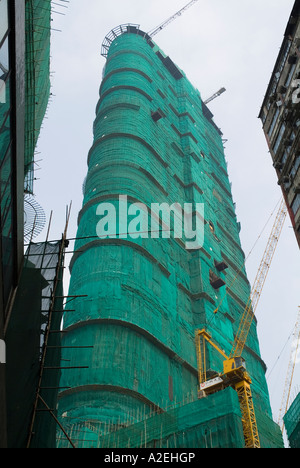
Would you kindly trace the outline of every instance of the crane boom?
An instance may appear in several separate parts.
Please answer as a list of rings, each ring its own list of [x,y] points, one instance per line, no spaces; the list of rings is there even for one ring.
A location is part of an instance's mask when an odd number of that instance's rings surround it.
[[[201,398],[203,393],[207,395],[214,393],[230,386],[236,389],[241,410],[243,431],[246,448],[260,448],[260,442],[253,401],[251,389],[251,378],[246,370],[244,361],[241,357],[228,358],[222,349],[218,345],[213,342],[210,334],[204,330],[196,330],[196,347],[198,367],[199,391],[199,398]],[[206,342],[210,343],[225,359],[223,363],[223,374],[219,374],[214,378],[210,378],[207,382],[206,361]]]
[[[287,213],[287,208],[284,200],[282,199],[277,215],[254,283],[237,332],[229,358],[220,347],[212,341],[211,336],[206,330],[197,330],[196,335],[196,348],[198,368],[199,390],[207,395],[214,392],[219,391],[228,386],[234,387],[238,395],[242,417],[242,421],[245,443],[245,447],[250,448],[260,448],[260,442],[253,401],[251,390],[251,385],[252,381],[250,376],[247,372],[242,354],[250,329],[257,306],[279,239]],[[210,378],[207,382],[206,359],[206,352],[205,343],[209,343],[226,359],[223,362],[223,374],[218,374],[218,378]]]
[[[147,34],[151,37],[155,36],[157,34],[163,29],[176,19],[177,17],[181,16],[184,12],[195,4],[198,0],[192,0],[185,6],[175,14],[151,31]]]
[[[300,344],[300,308],[299,306],[298,316],[293,335],[296,341],[296,348],[292,350],[289,362],[282,401],[278,419],[278,424],[282,423],[281,429],[283,433],[284,426],[283,417],[286,413],[288,409],[293,378],[295,369],[298,351]]]
[[[230,357],[237,356],[241,356],[243,350],[248,336],[253,319],[270,267],[287,214],[287,208],[284,199],[282,199],[266,248],[258,271],[252,288],[251,293],[239,325],[238,331],[236,335],[230,355]]]
[[[226,92],[226,90],[224,87],[222,88],[217,92],[205,101],[204,102],[205,105],[207,105],[207,104],[215,99],[225,92]]]

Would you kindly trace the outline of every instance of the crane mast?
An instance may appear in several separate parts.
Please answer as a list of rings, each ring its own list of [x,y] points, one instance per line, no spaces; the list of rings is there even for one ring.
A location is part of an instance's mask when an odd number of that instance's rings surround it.
[[[287,214],[287,207],[283,198],[282,200],[266,247],[252,288],[251,293],[241,320],[239,326],[230,355],[230,357],[241,356],[243,351],[258,304],[271,264],[279,239]]]
[[[196,330],[196,348],[198,367],[200,397],[202,392],[207,395],[221,390],[229,386],[233,387],[237,393],[241,409],[243,430],[246,448],[260,448],[260,443],[255,414],[251,390],[251,378],[246,369],[245,361],[241,356],[247,339],[254,316],[271,264],[287,214],[287,208],[284,200],[282,200],[259,268],[251,292],[248,302],[246,306],[229,356],[227,357],[223,350],[219,346],[213,342],[210,334],[205,330]],[[206,352],[205,348],[206,342],[213,346],[225,359],[223,362],[223,372],[217,377],[206,381]]]
[[[154,29],[152,31],[148,32],[149,37],[153,37],[166,27],[178,17],[182,15],[185,11],[194,5],[198,0],[193,0],[189,2],[189,3],[176,13],[167,20],[165,21]]]

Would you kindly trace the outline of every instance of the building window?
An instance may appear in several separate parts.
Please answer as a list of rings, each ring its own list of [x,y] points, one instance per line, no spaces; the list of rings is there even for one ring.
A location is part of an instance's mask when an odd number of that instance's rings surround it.
[[[267,112],[266,114],[265,110],[262,110],[262,115],[261,119],[263,124],[265,124],[267,117]]]
[[[297,157],[294,164],[292,169],[291,172],[291,176],[294,177],[295,177],[296,174],[299,168],[300,164],[300,156],[297,156]]]
[[[286,149],[283,155],[282,160],[282,164],[284,165],[287,161],[289,153],[290,152]]]
[[[295,71],[296,65],[297,64],[293,64],[290,69],[288,76],[285,83],[285,87],[288,87],[290,84]]]
[[[284,47],[284,50],[281,59],[277,68],[277,72],[274,75],[271,83],[271,87],[270,96],[274,94],[276,91],[276,89],[286,62],[291,46],[291,42],[287,41]],[[270,107],[270,102],[269,105]]]
[[[297,195],[294,200],[291,207],[294,214],[296,216],[297,213],[300,207],[300,194],[297,194]]]
[[[151,112],[152,120],[153,118],[154,122],[157,122],[158,121],[164,117],[164,113],[160,110],[162,109],[158,109],[157,111],[153,112]]]
[[[274,115],[270,128],[268,132],[268,135],[270,138],[273,132],[280,112],[280,110],[278,107]]]
[[[291,49],[292,42],[291,41],[287,41],[285,45],[284,51],[278,68],[278,72],[281,74],[283,70],[287,59],[290,51]]]
[[[282,140],[282,138],[285,132],[286,128],[285,124],[282,124],[280,129],[275,143],[273,149],[274,153],[276,153],[277,152],[279,147]]]

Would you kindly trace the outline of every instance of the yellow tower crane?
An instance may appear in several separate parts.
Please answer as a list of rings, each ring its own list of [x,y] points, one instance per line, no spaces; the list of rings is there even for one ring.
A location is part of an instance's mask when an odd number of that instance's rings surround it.
[[[193,6],[198,0],[192,0],[177,12],[161,24],[152,30],[147,33],[151,38],[153,37],[165,28],[172,22],[177,18],[181,16],[184,12]]]
[[[260,448],[260,443],[256,420],[251,391],[251,379],[246,369],[245,360],[241,357],[243,352],[255,313],[271,264],[287,214],[287,208],[284,200],[282,200],[257,274],[237,332],[234,341],[230,354],[228,357],[222,349],[212,340],[212,336],[205,330],[197,330],[196,335],[196,348],[198,365],[199,385],[199,398],[202,394],[209,395],[230,386],[234,388],[237,392],[241,409],[243,430],[246,448]],[[223,373],[221,373],[215,378],[207,380],[206,365],[206,345],[207,341],[211,345],[224,357],[223,368]]]

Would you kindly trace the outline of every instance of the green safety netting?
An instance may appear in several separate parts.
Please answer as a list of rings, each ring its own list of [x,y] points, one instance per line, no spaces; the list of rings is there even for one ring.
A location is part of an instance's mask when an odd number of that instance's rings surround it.
[[[284,422],[289,442],[291,448],[300,448],[300,392],[297,396],[284,417]]]
[[[62,421],[72,441],[80,448],[215,448],[244,448],[244,439],[239,404],[236,392],[230,388],[223,391],[200,400],[186,401],[162,412],[153,409],[148,415],[142,406],[137,410],[140,420],[134,424],[130,422],[130,413],[126,422],[116,421],[114,423],[109,421],[101,422],[87,418],[82,420],[78,419],[74,425],[74,419],[64,415]],[[266,416],[259,413],[257,418],[260,430],[262,445],[266,448],[273,448],[282,447],[281,433],[278,427]],[[64,433],[59,431],[57,438],[57,448],[71,446]],[[99,393],[91,403],[106,406],[109,399],[109,394],[104,395]]]
[[[141,410],[141,421],[134,424],[127,423],[127,428],[122,423],[113,425],[81,422],[76,425],[71,435],[76,440],[80,440],[78,446],[83,448],[90,446],[97,448],[188,448],[228,448],[232,447],[243,448],[244,443],[239,406],[236,393],[231,389],[227,389],[226,391],[202,400],[198,400],[179,405],[162,413],[153,412],[146,417]],[[64,435],[60,433],[58,440],[58,448],[66,443]]]
[[[72,310],[64,315],[63,359],[70,364],[70,368],[62,372],[61,386],[66,388],[59,396],[59,417],[75,444],[109,445],[109,433],[101,440],[99,428],[141,423],[141,412],[149,418],[153,411],[161,412],[181,401],[180,412],[188,411],[183,402],[190,401],[202,408],[206,401],[196,402],[198,380],[195,341],[195,330],[205,328],[211,332],[214,340],[228,355],[251,289],[244,266],[245,257],[239,239],[240,226],[237,220],[227,169],[221,132],[213,121],[213,116],[183,72],[151,41],[139,29],[131,28],[112,42],[107,57],[94,126],[94,141],[88,156],[88,172],[84,185],[83,208],[79,214],[77,240],[71,266],[71,280],[69,294],[73,297]],[[152,203],[204,204],[204,244],[199,250],[186,250],[185,238],[162,238],[167,225],[162,217],[158,223],[159,239],[147,235],[151,229],[150,210]],[[255,406],[259,415],[258,425],[264,432],[262,439],[264,446],[281,445],[281,439],[272,419],[264,365],[260,355],[254,319],[244,352],[248,370],[253,379],[252,389]],[[222,428],[236,426],[237,406],[235,401],[224,420],[218,417],[217,403],[210,416],[217,424],[215,446],[239,445],[241,439],[225,434]],[[127,207],[139,201],[147,210],[146,221],[136,223],[135,230],[141,236],[128,236],[120,195],[127,196]],[[110,238],[99,236],[99,206],[105,202],[113,206],[120,223],[107,227]],[[222,358],[208,346],[208,368],[215,372],[222,372]],[[203,426],[200,413],[195,427],[202,427],[199,434],[196,429],[191,437],[192,444],[204,445]],[[225,405],[227,392],[213,397]],[[58,442],[60,446],[71,446],[60,433]],[[168,443],[169,435],[164,434],[162,445]],[[181,434],[182,428],[176,425],[176,433]],[[138,425],[128,431],[139,432]],[[176,214],[172,233],[176,229]],[[213,313],[220,306],[218,314]]]
[[[24,161],[25,171],[25,192],[33,193],[34,168],[34,154],[40,131],[47,107],[50,94],[50,48],[51,26],[51,0],[26,0],[25,34],[26,34],[25,46],[26,74],[25,78],[26,94],[25,119],[25,157]]]

